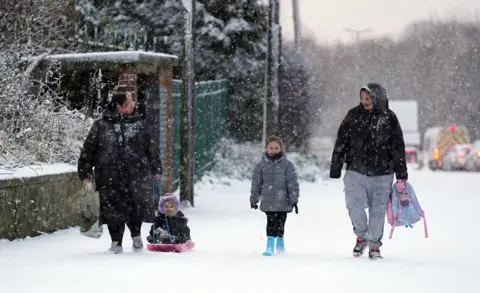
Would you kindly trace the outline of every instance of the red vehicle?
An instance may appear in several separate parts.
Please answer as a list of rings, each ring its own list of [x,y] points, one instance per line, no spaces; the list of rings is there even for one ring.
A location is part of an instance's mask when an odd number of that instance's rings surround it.
[[[417,150],[415,148],[411,148],[407,147],[405,151],[406,155],[406,162],[409,163],[418,163],[418,159]]]
[[[417,168],[420,169],[423,167],[423,161],[419,158],[418,151],[416,148],[412,147],[407,147],[405,148],[406,158],[406,163],[409,164],[416,164],[418,165]]]

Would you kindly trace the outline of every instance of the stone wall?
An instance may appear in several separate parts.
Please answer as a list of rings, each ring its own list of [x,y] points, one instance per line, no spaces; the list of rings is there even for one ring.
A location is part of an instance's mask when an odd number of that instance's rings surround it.
[[[74,226],[78,226],[80,222],[80,192],[83,186],[76,172],[16,179],[0,180],[0,239],[6,239],[10,240],[28,237],[38,236],[42,233],[48,233]]]

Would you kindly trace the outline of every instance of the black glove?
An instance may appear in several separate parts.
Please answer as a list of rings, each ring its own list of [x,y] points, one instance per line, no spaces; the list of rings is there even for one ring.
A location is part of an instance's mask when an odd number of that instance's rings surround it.
[[[151,236],[149,234],[146,239],[148,243],[149,243],[153,244],[153,240]]]
[[[256,204],[251,204],[251,209],[256,209],[254,210],[258,209],[258,205]]]
[[[155,242],[152,236],[148,235],[146,239],[148,243],[152,244],[156,244],[161,242],[159,240],[158,237],[155,237]]]
[[[333,179],[337,179],[341,177],[341,169],[339,170],[331,169],[330,172],[329,177]]]
[[[294,209],[296,214],[298,214],[298,208],[297,204],[293,204],[292,206]]]

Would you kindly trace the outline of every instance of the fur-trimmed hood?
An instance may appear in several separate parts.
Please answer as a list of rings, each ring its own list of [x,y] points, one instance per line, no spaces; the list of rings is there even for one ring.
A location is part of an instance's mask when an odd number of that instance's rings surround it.
[[[160,198],[158,206],[158,209],[161,214],[165,214],[164,202],[173,201],[176,205],[176,213],[179,211],[180,207],[180,202],[178,198],[172,194],[170,193],[168,193],[161,197]]]

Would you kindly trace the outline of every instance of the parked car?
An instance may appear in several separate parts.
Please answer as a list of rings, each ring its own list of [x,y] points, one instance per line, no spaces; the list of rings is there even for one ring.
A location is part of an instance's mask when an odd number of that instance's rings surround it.
[[[414,147],[407,147],[405,148],[406,160],[407,164],[414,165],[416,165],[417,170],[418,169],[422,169],[423,167],[423,161],[420,157],[419,155],[419,151]]]
[[[469,144],[459,144],[454,146],[444,155],[444,170],[451,170],[449,171],[458,170],[467,170],[467,158],[468,154],[472,151],[472,146]]]

